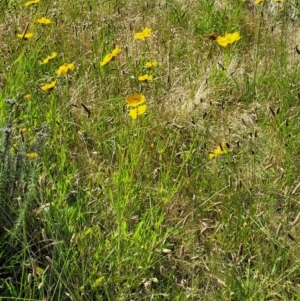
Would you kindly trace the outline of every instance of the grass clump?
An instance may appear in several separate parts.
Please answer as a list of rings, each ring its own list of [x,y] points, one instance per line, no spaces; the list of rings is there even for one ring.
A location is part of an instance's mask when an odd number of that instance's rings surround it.
[[[297,254],[299,211],[299,140],[297,103],[299,99],[299,5],[294,1],[186,1],[96,1],[52,2],[43,0],[34,2],[6,1],[0,4],[1,53],[0,70],[0,125],[2,132],[0,140],[0,211],[1,215],[0,238],[0,300],[299,300],[299,260]]]

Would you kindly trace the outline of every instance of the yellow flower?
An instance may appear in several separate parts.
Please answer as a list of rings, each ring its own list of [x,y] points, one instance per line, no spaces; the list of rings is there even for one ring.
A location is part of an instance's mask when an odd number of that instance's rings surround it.
[[[110,52],[109,55],[108,53],[100,63],[100,65],[101,67],[109,63],[113,58],[112,54]]]
[[[52,90],[56,84],[56,81],[51,81],[53,82],[44,85],[40,87],[42,91],[45,91]]]
[[[33,4],[36,4],[40,2],[40,0],[31,0],[33,1],[29,1],[25,3],[25,6],[29,6]]]
[[[255,0],[254,4],[255,2],[255,4],[259,4],[263,2],[265,0]]]
[[[118,55],[121,51],[120,47],[117,45],[114,50],[110,53],[108,53],[100,63],[100,65],[101,67],[109,63],[112,59]]]
[[[43,17],[38,19],[37,18],[36,23],[37,23],[45,25],[50,24],[51,24],[51,20],[47,18]]]
[[[144,114],[146,112],[147,106],[146,104],[142,104],[142,105],[132,108],[129,111],[129,115],[133,120],[137,119],[137,116],[140,115]]]
[[[143,31],[135,33],[134,35],[134,39],[138,40],[148,38],[152,37],[151,36],[151,28],[145,28]]]
[[[209,153],[209,158],[212,159],[220,155],[225,154],[227,153],[229,148],[229,144],[228,143],[224,144],[226,143],[221,143],[213,152]]]
[[[121,48],[117,45],[113,51],[111,53],[112,57],[114,57],[118,55],[121,51]]]
[[[73,63],[64,63],[64,64],[60,66],[58,70],[56,72],[57,75],[64,75],[68,73],[69,71],[73,71],[74,69],[75,68]]]
[[[25,100],[26,98],[28,100],[32,98],[32,95],[30,94],[26,94],[23,96]]]
[[[37,158],[39,155],[37,153],[33,152],[31,153],[27,153],[27,155],[26,155],[28,158],[33,159]]]
[[[47,64],[49,61],[57,56],[57,52],[52,52],[52,54],[46,57],[40,64],[40,65]]]
[[[27,40],[33,37],[33,33],[25,33],[27,34],[21,33],[23,34],[17,34],[17,37],[24,40]]]
[[[127,107],[129,108],[129,115],[133,120],[137,119],[137,116],[140,115],[144,114],[147,108],[147,106],[145,103],[145,96],[137,93],[129,96],[125,99]]]
[[[153,80],[153,76],[152,75],[144,74],[146,75],[139,76],[138,79],[140,81],[149,81],[149,82]]]
[[[137,94],[130,95],[125,99],[126,103],[127,106],[130,107],[135,107],[140,105],[144,103],[145,101],[145,96],[142,94],[135,93]]]
[[[157,65],[159,64],[155,61],[150,61],[146,63],[145,66],[145,67],[150,68],[159,66]]]
[[[219,35],[216,39],[216,42],[220,45],[224,47],[228,46],[227,45],[239,40],[241,38],[239,33],[237,32],[235,32],[231,34],[226,34],[224,37],[220,36]]]

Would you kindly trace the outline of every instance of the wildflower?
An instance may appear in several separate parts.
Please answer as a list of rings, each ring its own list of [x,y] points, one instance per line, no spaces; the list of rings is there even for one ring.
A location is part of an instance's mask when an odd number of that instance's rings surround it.
[[[42,91],[45,91],[52,90],[56,84],[56,81],[51,81],[53,82],[44,85],[40,87]]]
[[[37,18],[36,23],[37,23],[45,25],[51,24],[51,20],[47,18],[43,17],[38,19]]]
[[[111,53],[112,57],[114,57],[118,55],[121,51],[121,48],[117,45],[113,51]]]
[[[113,58],[112,54],[110,53],[106,55],[100,64],[101,67],[109,63]]]
[[[40,0],[31,0],[33,1],[29,1],[25,3],[25,6],[29,6],[33,4],[36,4],[40,2]]]
[[[101,67],[107,64],[115,57],[121,52],[121,48],[117,45],[114,50],[110,53],[108,53],[100,63],[100,65]]]
[[[137,119],[137,116],[140,115],[144,114],[147,108],[147,106],[145,103],[145,97],[143,94],[139,94],[137,93],[129,96],[125,99],[127,107],[129,107],[129,115],[133,120]]]
[[[255,0],[254,4],[255,2],[255,4],[259,4],[263,2],[265,0]]]
[[[27,153],[26,156],[31,159],[34,159],[38,157],[39,155],[37,153],[33,152],[29,153]]]
[[[139,40],[147,38],[150,38],[151,36],[151,28],[146,28],[140,32],[135,33],[134,35],[134,39]]]
[[[237,32],[235,32],[231,34],[226,34],[224,37],[220,36],[219,35],[216,39],[216,42],[220,45],[224,47],[228,46],[227,45],[239,40],[241,38],[239,33]]]
[[[145,67],[150,68],[159,66],[157,65],[159,64],[155,61],[150,61],[146,63],[145,66]]]
[[[46,57],[40,64],[40,65],[47,64],[50,60],[55,58],[57,56],[57,52],[52,52],[52,54]]]
[[[129,115],[133,120],[137,119],[137,116],[140,115],[144,114],[146,112],[147,106],[146,104],[142,104],[142,105],[132,108],[129,111]]]
[[[226,143],[221,143],[213,152],[209,153],[209,158],[212,159],[220,155],[225,154],[227,153],[229,148],[229,144],[228,143],[224,144]]]
[[[27,40],[33,37],[33,33],[24,33],[26,34],[23,33],[21,34],[17,34],[17,37],[24,40]]]
[[[56,72],[57,75],[64,75],[68,73],[69,71],[73,71],[74,69],[75,68],[73,63],[67,64],[69,63],[64,63],[64,64],[60,66]]]
[[[153,76],[152,75],[144,74],[146,75],[139,76],[138,79],[140,81],[148,81],[149,82],[153,80]]]
[[[26,98],[28,100],[32,98],[32,95],[30,94],[26,94],[23,96],[25,100]]]
[[[138,106],[142,104],[144,104],[145,100],[145,96],[142,94],[141,94],[135,93],[137,94],[130,95],[125,99],[126,103],[127,106],[130,107],[134,107]]]

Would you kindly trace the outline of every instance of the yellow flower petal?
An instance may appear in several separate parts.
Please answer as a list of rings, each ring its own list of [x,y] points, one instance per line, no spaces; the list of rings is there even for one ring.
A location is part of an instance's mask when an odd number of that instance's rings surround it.
[[[101,67],[109,63],[112,59],[118,55],[121,51],[120,47],[117,45],[115,49],[110,53],[108,53],[100,63],[100,65]]]
[[[221,143],[213,152],[209,153],[209,158],[212,159],[220,155],[225,154],[227,153],[229,148],[229,144],[227,143]]]
[[[228,42],[226,38],[224,37],[218,36],[216,39],[217,43],[222,46],[225,47],[228,45]]]
[[[109,63],[113,58],[112,54],[110,52],[109,55],[108,53],[100,63],[100,65],[101,67]]]
[[[29,6],[33,4],[36,4],[40,2],[40,0],[31,0],[33,1],[29,1],[25,3],[25,6]]]
[[[241,38],[239,33],[237,32],[235,32],[231,34],[227,34],[223,37],[221,36],[217,36],[216,41],[218,44],[224,47],[225,47],[229,44],[233,43]]]
[[[241,37],[240,36],[239,32],[235,32],[231,34],[228,34],[226,35],[228,40],[229,40],[229,43],[232,43],[236,41],[240,40]]]
[[[68,73],[69,71],[73,71],[75,67],[73,63],[64,63],[64,64],[60,66],[56,72],[57,75],[64,75]]]
[[[41,65],[46,64],[52,59],[56,57],[57,57],[57,52],[53,52],[52,54],[48,56],[40,63]]]
[[[148,105],[144,104],[133,108],[129,110],[129,115],[133,120],[137,119],[137,116],[140,115],[144,114],[146,112],[147,106]]]
[[[138,79],[140,81],[149,81],[149,82],[153,80],[153,76],[152,75],[144,74],[146,75],[139,76]]]
[[[150,68],[159,66],[157,65],[159,64],[155,61],[150,61],[146,63],[145,66],[145,67]]]
[[[57,75],[64,75],[68,73],[68,69],[69,70],[67,65],[64,65],[60,66],[58,70],[56,72]]]
[[[150,38],[151,36],[151,28],[145,28],[143,31],[135,33],[134,38],[135,39],[141,39]]]
[[[38,19],[37,18],[36,23],[37,23],[45,25],[50,24],[51,24],[51,20],[47,18],[43,17]]]
[[[129,95],[125,100],[128,107],[135,107],[140,105],[144,103],[145,101],[145,96],[142,94],[141,94],[135,93],[137,94]]]
[[[112,57],[114,57],[118,55],[121,51],[121,48],[117,45],[115,49],[111,52]]]
[[[56,81],[51,81],[53,82],[44,85],[40,87],[42,91],[45,91],[52,90],[56,84]]]
[[[24,40],[27,40],[33,37],[33,33],[26,33],[25,36],[23,32],[22,34],[17,34],[17,37]]]
[[[75,67],[76,66],[72,63],[68,63],[70,64],[66,64],[68,65],[68,68],[70,71],[74,71]]]

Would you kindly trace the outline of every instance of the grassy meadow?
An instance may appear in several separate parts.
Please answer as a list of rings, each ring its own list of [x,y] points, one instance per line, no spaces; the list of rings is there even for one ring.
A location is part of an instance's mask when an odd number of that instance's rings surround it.
[[[185,301],[300,300],[300,125],[300,2],[296,0],[275,1],[233,0],[111,0],[41,1],[1,0],[0,6],[0,300],[121,301],[160,300]]]

